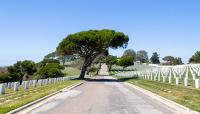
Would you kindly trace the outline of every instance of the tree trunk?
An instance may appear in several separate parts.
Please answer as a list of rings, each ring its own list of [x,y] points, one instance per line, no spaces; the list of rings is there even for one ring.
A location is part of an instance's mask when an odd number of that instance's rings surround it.
[[[63,56],[62,61],[63,67],[65,64],[65,56],[64,58]]]
[[[111,71],[112,67],[112,65],[109,65],[109,71]]]
[[[87,69],[87,66],[83,64],[81,71],[80,77],[78,78],[83,79],[85,78],[85,74]]]
[[[81,71],[80,77],[78,78],[83,79],[85,78],[85,74],[88,66],[89,66],[93,63],[92,62],[96,56],[92,57],[85,57],[85,58]]]

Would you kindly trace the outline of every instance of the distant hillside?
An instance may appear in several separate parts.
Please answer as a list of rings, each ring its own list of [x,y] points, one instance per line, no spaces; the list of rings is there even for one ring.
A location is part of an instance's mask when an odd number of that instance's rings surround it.
[[[7,67],[0,67],[0,74],[4,74],[9,72],[8,71]]]

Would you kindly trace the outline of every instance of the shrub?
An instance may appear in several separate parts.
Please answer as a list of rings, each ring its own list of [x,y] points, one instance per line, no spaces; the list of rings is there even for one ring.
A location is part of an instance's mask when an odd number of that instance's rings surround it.
[[[0,74],[0,83],[3,83],[11,81],[11,79],[10,74]]]
[[[37,75],[37,78],[51,78],[60,77],[64,76],[64,75],[61,70],[64,69],[61,65],[60,67],[60,64],[54,63],[49,63],[44,66],[45,67],[40,68],[38,72],[37,73],[38,77]]]

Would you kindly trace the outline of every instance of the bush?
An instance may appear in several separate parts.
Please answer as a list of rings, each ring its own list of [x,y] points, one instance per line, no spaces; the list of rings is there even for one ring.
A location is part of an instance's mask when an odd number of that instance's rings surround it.
[[[36,66],[36,65],[33,61],[29,60],[24,60],[26,61],[19,61],[12,66],[8,67],[8,71],[10,75],[11,79],[11,81],[18,81],[22,82],[22,81],[24,78],[27,79],[37,71]]]
[[[10,74],[0,74],[0,83],[3,83],[11,81],[11,79]]]
[[[90,67],[88,70],[88,72],[93,73],[97,71],[98,69],[94,67]]]
[[[122,57],[117,63],[117,65],[118,65],[123,67],[123,71],[126,67],[133,65],[134,65],[134,58],[131,56],[124,56],[126,57]]]
[[[64,76],[64,75],[61,70],[64,69],[63,67],[56,63],[49,63],[44,66],[45,67],[40,68],[38,72],[37,73],[38,77],[37,75],[37,78],[51,78],[60,77]]]

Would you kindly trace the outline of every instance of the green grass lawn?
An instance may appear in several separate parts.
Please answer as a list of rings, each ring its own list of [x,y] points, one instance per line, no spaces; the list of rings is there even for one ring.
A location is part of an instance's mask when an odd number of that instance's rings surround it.
[[[200,112],[200,90],[195,89],[190,87],[178,86],[174,84],[163,83],[161,82],[147,80],[139,79],[123,78],[119,78],[119,80],[124,81],[126,81],[130,83],[143,88],[159,95],[166,98],[176,102],[189,108],[196,111]]]
[[[72,67],[67,67],[63,70],[63,74],[64,72],[66,76],[73,76],[80,75],[80,69]]]
[[[0,95],[0,114],[3,114],[12,110],[20,107],[26,104],[31,102],[48,95],[52,93],[62,89],[66,87],[68,87],[81,81],[79,80],[70,80],[66,81],[62,81],[58,82],[55,84],[51,84],[43,86],[37,86],[36,88],[30,87],[28,90],[24,90],[21,86],[19,90],[20,91],[14,92],[13,89],[6,89],[6,93],[2,95]]]

